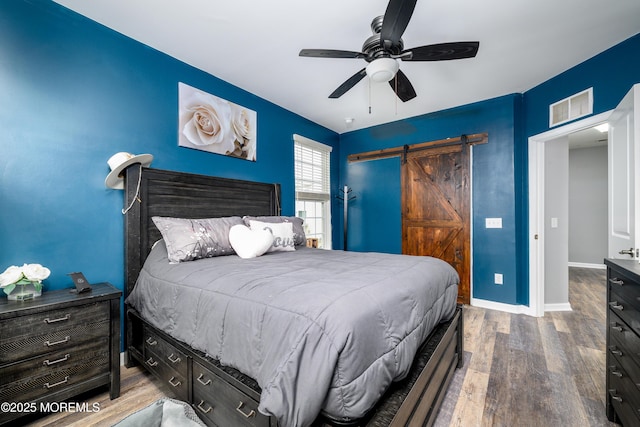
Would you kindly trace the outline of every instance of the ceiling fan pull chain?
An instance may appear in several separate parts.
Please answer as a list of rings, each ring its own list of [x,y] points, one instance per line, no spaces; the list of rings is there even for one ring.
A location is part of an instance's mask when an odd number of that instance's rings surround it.
[[[369,114],[371,114],[371,109],[372,111],[371,104],[371,83],[369,79],[368,84],[369,102]]]

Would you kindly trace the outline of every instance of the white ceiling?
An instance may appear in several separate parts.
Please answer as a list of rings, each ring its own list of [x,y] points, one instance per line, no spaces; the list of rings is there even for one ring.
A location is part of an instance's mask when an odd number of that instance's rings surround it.
[[[360,51],[363,43],[371,34],[370,23],[374,17],[384,14],[389,0],[335,0],[313,1],[289,0],[90,0],[55,0],[56,2],[115,30],[335,131],[339,133],[389,122],[512,93],[523,92],[640,32],[640,0],[419,0],[403,38],[405,48],[445,42],[480,41],[480,48],[476,58],[441,62],[401,62],[400,67],[411,81],[418,97],[405,103],[398,100],[387,83],[370,83],[366,78],[339,99],[329,99],[328,95],[347,79],[367,64],[363,59],[302,58],[297,55],[301,48],[315,48]],[[355,119],[351,126],[344,123],[347,117]]]

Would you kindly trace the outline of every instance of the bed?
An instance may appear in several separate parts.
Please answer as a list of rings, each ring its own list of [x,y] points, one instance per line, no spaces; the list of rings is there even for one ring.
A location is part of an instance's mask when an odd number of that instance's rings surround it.
[[[166,245],[152,246],[162,237],[152,217],[194,218],[220,218],[246,215],[256,217],[280,214],[280,185],[229,179],[144,168],[137,165],[127,168],[125,182],[125,206],[136,200],[125,216],[126,291],[126,365],[139,363],[161,379],[177,398],[191,403],[207,425],[284,426],[295,425],[376,426],[431,425],[455,369],[462,364],[462,308],[448,302],[442,306],[428,305],[412,295],[419,293],[408,287],[391,308],[385,308],[379,289],[390,289],[389,283],[375,281],[385,269],[391,271],[402,289],[415,277],[422,276],[423,262],[438,262],[424,257],[403,257],[380,254],[359,254],[298,247],[296,251],[269,254],[247,261],[233,255],[169,265]],[[355,324],[348,332],[335,325],[352,324],[339,316],[359,318],[354,314],[364,299],[372,299],[376,317],[385,312],[383,344],[372,341],[357,348],[354,338],[377,333],[370,326]],[[195,276],[210,277],[217,271],[216,288],[194,288]],[[282,306],[292,286],[319,295],[311,299],[308,294],[293,295],[293,306]],[[451,299],[451,285],[434,286],[435,299]],[[400,312],[407,311],[414,317],[407,325],[396,326]],[[204,327],[206,318],[218,318],[226,327]],[[362,284],[347,282],[344,277],[363,278]],[[229,320],[234,311],[240,314],[234,321]],[[277,354],[273,361],[263,354]],[[252,269],[261,274],[248,277]],[[321,284],[309,279],[322,277]],[[255,330],[258,323],[261,332],[242,332]],[[406,309],[395,310],[406,303]],[[331,275],[324,266],[331,266]]]

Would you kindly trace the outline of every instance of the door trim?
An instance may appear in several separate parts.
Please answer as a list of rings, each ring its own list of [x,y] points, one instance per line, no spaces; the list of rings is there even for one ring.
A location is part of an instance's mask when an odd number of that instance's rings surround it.
[[[527,314],[538,317],[544,316],[545,309],[544,298],[544,182],[545,175],[544,143],[602,123],[607,122],[613,110],[605,112],[532,136],[528,138],[528,179],[529,201],[529,308]]]

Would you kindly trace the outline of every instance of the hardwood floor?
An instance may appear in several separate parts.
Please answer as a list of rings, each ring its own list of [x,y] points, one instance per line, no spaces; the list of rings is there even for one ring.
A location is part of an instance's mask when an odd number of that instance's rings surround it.
[[[573,312],[548,312],[542,319],[465,306],[464,314],[465,330],[465,367],[456,373],[435,426],[518,426],[616,426],[607,421],[604,408],[605,384],[605,270],[570,268],[570,301]],[[57,413],[37,420],[27,425],[42,427],[67,426],[110,426],[163,396],[164,392],[150,376],[137,368],[127,369],[122,367],[122,396],[111,402],[107,392],[88,397],[86,401],[99,404],[100,411],[92,413]]]
[[[465,307],[465,358],[467,362],[459,388],[451,387],[445,401],[456,403],[447,415],[444,404],[435,425],[439,426],[616,426],[605,418],[605,372],[606,270],[570,268],[570,301],[573,312],[547,312],[542,319],[470,307]]]

